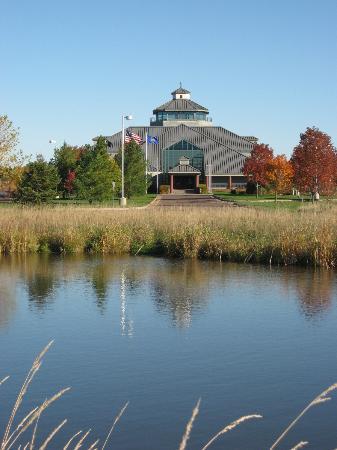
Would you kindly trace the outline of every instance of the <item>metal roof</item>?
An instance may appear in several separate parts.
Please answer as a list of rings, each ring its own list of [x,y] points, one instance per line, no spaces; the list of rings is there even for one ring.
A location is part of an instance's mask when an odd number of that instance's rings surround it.
[[[184,124],[176,126],[147,126],[129,127],[129,130],[139,135],[145,139],[145,134],[158,137],[159,143],[148,145],[148,159],[150,164],[157,166],[162,167],[163,151],[169,147],[183,140],[185,140],[202,150],[204,154],[204,165],[212,164],[212,175],[241,174],[244,162],[249,155],[253,148],[254,144],[246,139],[222,127],[201,126],[197,127],[191,127]],[[111,136],[106,137],[110,152],[116,155],[121,145],[121,131]],[[142,147],[145,153],[145,143]]]
[[[163,111],[182,111],[186,112],[193,111],[198,111],[207,112],[208,114],[208,109],[204,107],[189,99],[173,99],[156,108],[153,111],[154,115],[156,112]]]
[[[190,91],[189,91],[185,89],[180,86],[180,87],[171,93],[171,95],[180,94],[190,94]]]
[[[201,174],[201,172],[197,169],[190,165],[183,164],[179,164],[168,171],[169,174],[183,173],[186,174],[192,173],[193,174]]]

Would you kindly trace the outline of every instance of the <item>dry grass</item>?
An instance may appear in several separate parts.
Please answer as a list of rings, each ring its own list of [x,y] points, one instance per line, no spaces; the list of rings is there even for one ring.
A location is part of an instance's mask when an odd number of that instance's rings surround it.
[[[243,262],[255,262],[269,264],[318,266],[330,268],[337,267],[337,207],[324,208],[314,206],[297,212],[279,211],[264,211],[245,208],[195,209],[155,209],[115,211],[111,210],[92,210],[73,208],[13,208],[3,209],[0,218],[0,253],[5,254],[40,252],[69,253],[136,254],[157,254],[175,257],[216,259]]]
[[[237,419],[228,425],[226,426],[210,439],[202,449],[203,450],[205,450],[209,448],[213,443],[216,440],[222,435],[230,431],[238,426],[242,423],[248,420],[262,418],[262,416],[258,414],[251,414],[253,415],[242,416],[241,418]]]
[[[10,450],[16,445],[18,450],[46,450],[56,435],[67,422],[66,418],[51,431],[42,443],[36,446],[36,441],[39,419],[46,409],[66,393],[71,388],[66,388],[61,390],[38,406],[34,408],[16,425],[14,425],[18,412],[22,406],[25,395],[35,376],[41,367],[43,358],[53,343],[52,340],[36,358],[23,383],[15,402],[9,418],[2,438],[0,442],[0,450]],[[91,430],[89,430],[84,433],[80,430],[72,436],[72,438],[64,445],[63,450],[71,449],[75,450],[80,449],[84,445]],[[128,404],[127,402],[115,419],[103,445],[100,450],[104,450],[117,423],[123,414]],[[98,450],[98,439],[93,443],[88,445],[88,450]],[[27,436],[27,432],[33,427],[32,436],[26,443]],[[9,377],[7,377],[1,380],[0,385],[4,383]],[[80,438],[77,442],[75,438]],[[19,442],[23,439],[23,443]]]
[[[36,439],[39,421],[41,416],[47,408],[67,392],[70,388],[63,389],[45,401],[40,405],[34,408],[16,425],[14,425],[18,411],[22,406],[25,395],[35,376],[41,366],[43,358],[53,343],[53,340],[41,352],[34,361],[32,366],[27,375],[16,399],[2,438],[0,442],[0,450],[10,450],[16,445],[18,450],[46,450],[56,435],[63,427],[67,423],[67,419],[65,419],[51,431],[41,444],[36,445]],[[112,433],[117,423],[120,419],[128,406],[128,401],[122,408],[114,420],[110,429],[102,446],[99,445],[99,438],[92,443],[88,443],[88,436],[90,435],[91,429],[84,432],[81,430],[72,435],[62,448],[64,450],[78,450],[85,446],[87,450],[104,450],[106,449]],[[281,434],[275,442],[271,445],[270,450],[274,450],[280,443],[288,433],[311,407],[332,400],[328,395],[337,389],[337,383],[334,383],[312,400]],[[240,417],[224,427],[217,433],[203,446],[201,450],[206,450],[220,437],[248,420],[262,418],[261,414],[253,414]],[[195,421],[199,413],[201,399],[199,399],[186,426],[186,428],[179,446],[179,450],[186,450],[188,442],[190,438]],[[290,450],[296,450],[308,445],[308,441],[301,441]],[[31,438],[27,438],[27,432],[33,427]],[[5,377],[0,382],[0,386],[6,381],[9,377]],[[22,444],[19,440],[23,440]]]
[[[328,395],[329,393],[337,389],[337,383],[334,383],[312,400],[300,413],[290,424],[277,439],[270,448],[270,450],[274,450],[288,433],[296,424],[310,408],[314,406],[332,400]],[[304,446],[303,442],[298,444]],[[294,448],[302,448],[297,446]]]
[[[192,412],[191,418],[187,424],[182,440],[179,447],[179,450],[185,450],[193,427],[194,422],[199,412],[199,410],[201,399],[199,399],[197,403]]]
[[[300,442],[296,445],[290,450],[299,450],[299,449],[304,447],[309,444],[307,441],[302,441]]]

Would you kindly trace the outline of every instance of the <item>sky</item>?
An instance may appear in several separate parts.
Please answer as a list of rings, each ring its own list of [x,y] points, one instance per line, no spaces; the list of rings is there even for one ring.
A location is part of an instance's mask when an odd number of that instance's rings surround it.
[[[129,1],[93,0],[0,0],[0,115],[6,114],[20,130],[20,148],[26,154],[52,156],[55,145],[60,146],[65,141],[72,145],[88,144],[97,135],[109,135],[121,130],[121,114],[133,114],[132,125],[148,125],[154,108],[171,99],[171,93],[180,83],[191,92],[193,100],[209,109],[214,124],[241,135],[253,135],[274,148],[275,152],[289,155],[307,126],[315,126],[329,134],[337,146],[337,0],[172,0],[165,2],[150,0]],[[56,144],[49,144],[49,140],[55,140]]]

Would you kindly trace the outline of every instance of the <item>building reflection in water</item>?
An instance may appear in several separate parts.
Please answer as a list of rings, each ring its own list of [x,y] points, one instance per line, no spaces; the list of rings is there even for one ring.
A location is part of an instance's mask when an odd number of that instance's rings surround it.
[[[196,260],[183,261],[171,262],[156,270],[156,275],[152,278],[150,283],[153,291],[153,296],[157,309],[163,313],[168,313],[171,317],[173,325],[180,327],[188,327],[190,326],[193,313],[205,308],[208,302],[210,284],[216,275],[220,275],[218,263],[210,263],[217,270],[210,272],[210,267]]]
[[[225,295],[226,289],[225,283],[233,281],[243,287],[246,283],[253,284],[268,273],[268,269],[214,262],[208,262],[193,260],[168,260],[151,258],[109,257],[96,257],[72,256],[63,258],[46,255],[33,255],[18,257],[0,257],[0,327],[12,319],[16,307],[17,283],[21,283],[26,291],[29,303],[32,307],[42,310],[50,303],[57,300],[56,287],[68,284],[70,294],[73,287],[94,296],[98,308],[104,315],[108,301],[117,301],[119,305],[119,324],[122,335],[133,336],[135,324],[132,315],[130,300],[137,297],[151,299],[158,312],[169,317],[173,325],[179,327],[190,327],[193,316],[206,308],[210,297],[210,285],[222,287]],[[304,317],[308,320],[318,317],[331,306],[336,278],[335,271],[320,270],[292,269],[273,269],[273,282],[287,287],[295,298]],[[269,281],[265,289],[271,289]]]

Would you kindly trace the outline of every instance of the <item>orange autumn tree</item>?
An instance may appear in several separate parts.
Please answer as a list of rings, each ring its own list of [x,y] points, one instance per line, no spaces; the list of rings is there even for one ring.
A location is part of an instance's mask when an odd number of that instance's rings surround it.
[[[275,201],[277,201],[278,194],[286,191],[291,188],[293,180],[294,172],[293,166],[290,161],[288,161],[285,155],[278,155],[271,160],[268,165],[266,173],[266,178],[268,183],[274,191],[275,195]]]

